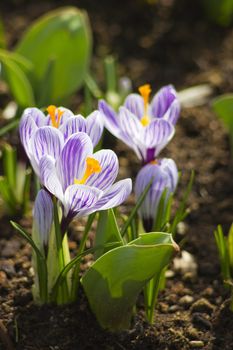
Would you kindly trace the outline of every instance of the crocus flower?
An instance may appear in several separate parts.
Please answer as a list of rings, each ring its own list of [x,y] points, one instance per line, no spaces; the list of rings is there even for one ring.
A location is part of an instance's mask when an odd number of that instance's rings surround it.
[[[40,251],[46,251],[48,244],[49,236],[51,231],[53,220],[53,204],[51,196],[48,192],[42,189],[37,194],[34,206],[33,215],[33,239]]]
[[[47,154],[55,158],[59,155],[64,144],[69,137],[73,134],[80,131],[87,133],[90,137],[94,146],[98,143],[103,131],[103,120],[100,111],[95,111],[85,118],[81,115],[75,115],[69,110],[62,107],[58,108],[52,105],[47,108],[48,115],[44,115],[43,112],[36,108],[26,108],[21,119],[19,128],[21,141],[35,171],[38,176],[39,174],[39,163],[41,156]]]
[[[89,136],[86,133],[80,132],[69,137],[65,143],[59,155],[55,158],[50,155],[44,155],[42,151],[37,157],[40,158],[39,167],[40,178],[41,182],[49,192],[58,198],[62,204],[63,208],[63,215],[67,224],[75,217],[87,215],[98,210],[105,210],[119,205],[125,200],[131,191],[132,187],[131,179],[122,180],[114,183],[118,173],[119,166],[116,154],[110,150],[101,150],[93,154],[93,145]],[[50,143],[54,143],[55,134],[51,134]]]
[[[149,232],[152,230],[156,217],[158,205],[162,194],[165,189],[167,189],[166,198],[168,199],[169,195],[174,192],[177,185],[178,179],[178,171],[175,163],[172,159],[164,158],[163,159],[154,161],[149,164],[145,165],[139,172],[136,179],[135,185],[135,189],[136,199],[138,199],[145,189],[149,182],[153,179],[151,186],[139,210],[139,215],[141,216],[145,230]],[[166,199],[165,204],[166,206]]]
[[[174,126],[178,118],[180,110],[180,105],[175,90],[171,85],[163,87],[154,97],[151,103],[149,103],[149,98],[151,91],[150,85],[146,84],[139,88],[140,95],[138,94],[130,94],[126,99],[123,106],[120,107],[118,115],[103,99],[99,103],[99,109],[103,115],[106,128],[114,135],[125,143],[134,150],[138,157],[144,164],[148,163],[156,158],[161,150],[164,148],[174,135]]]

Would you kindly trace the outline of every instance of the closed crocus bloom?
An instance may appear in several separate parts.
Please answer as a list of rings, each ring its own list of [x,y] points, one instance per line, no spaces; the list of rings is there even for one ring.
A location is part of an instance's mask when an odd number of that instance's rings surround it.
[[[39,249],[46,252],[53,221],[53,203],[50,194],[42,188],[37,194],[34,206],[33,217],[33,239]]]
[[[36,174],[39,175],[39,162],[41,157],[46,154],[51,156],[56,159],[60,153],[63,146],[67,139],[73,134],[77,132],[84,132],[88,134],[91,139],[94,146],[99,142],[103,131],[103,119],[99,111],[95,111],[85,118],[81,115],[75,115],[68,109],[51,105],[47,109],[48,114],[45,115],[43,112],[36,108],[26,108],[21,119],[19,128],[20,134],[20,138],[29,159]]]
[[[153,179],[152,183],[146,196],[139,210],[139,214],[143,222],[144,229],[149,232],[153,229],[153,225],[156,219],[157,210],[158,206],[161,196],[165,189],[167,190],[166,196],[167,200],[170,194],[174,192],[177,185],[178,179],[178,171],[175,163],[172,159],[164,158],[163,159],[154,161],[149,164],[145,165],[139,172],[136,179],[135,188],[136,199],[138,199],[145,189],[149,182]],[[166,206],[166,199],[165,204]]]
[[[131,179],[125,179],[114,183],[119,171],[118,159],[115,153],[110,150],[103,150],[93,153],[93,145],[89,136],[86,133],[80,132],[69,137],[65,143],[59,155],[56,159],[49,155],[43,155],[40,160],[39,167],[40,178],[41,182],[49,192],[58,198],[62,204],[63,210],[63,218],[67,223],[75,217],[84,216],[96,211],[109,209],[119,205],[127,198],[131,191],[132,187],[132,183]]]
[[[123,106],[119,107],[119,113],[116,113],[103,99],[99,103],[99,109],[102,113],[106,127],[111,133],[124,142],[135,151],[138,157],[145,165],[156,158],[161,150],[166,146],[173,136],[175,131],[174,126],[176,124],[180,111],[180,106],[175,89],[170,85],[164,87],[155,95],[149,104],[149,99],[151,91],[150,85],[147,84],[140,87],[139,90],[140,94],[130,94],[126,99]]]

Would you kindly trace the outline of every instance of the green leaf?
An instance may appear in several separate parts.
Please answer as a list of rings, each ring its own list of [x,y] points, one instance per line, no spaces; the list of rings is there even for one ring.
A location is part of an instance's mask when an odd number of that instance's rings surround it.
[[[228,248],[229,262],[232,273],[232,278],[233,276],[233,224],[232,224],[229,231],[228,236]]]
[[[17,127],[18,127],[19,121],[20,120],[14,120],[12,121],[1,128],[0,129],[0,137],[2,137],[4,135],[8,132]]]
[[[74,7],[63,7],[50,12],[40,18],[29,28],[16,48],[16,52],[22,55],[28,59],[33,63],[34,68],[29,77],[34,89],[36,92],[36,100],[39,101],[43,100],[43,104],[59,104],[72,94],[83,82],[87,72],[89,65],[92,43],[91,33],[88,19],[86,13]],[[42,86],[46,87],[47,79],[49,79],[50,91],[47,100],[41,89]],[[53,61],[53,67],[48,78],[48,65]]]
[[[27,76],[18,63],[13,60],[9,54],[5,59],[2,55],[0,58],[1,63],[2,61],[3,68],[3,72],[4,78],[9,86],[12,95],[18,104],[22,107],[32,106],[35,105],[33,91]]]
[[[146,196],[153,181],[153,177],[150,182],[148,184],[144,190],[144,191],[139,198],[138,197],[137,203],[132,210],[130,214],[121,231],[121,235],[122,237],[126,234],[127,230],[130,225],[132,221],[135,217],[137,214],[138,209],[139,209],[143,202]]]
[[[42,302],[43,303],[47,302],[48,298],[47,287],[47,267],[46,260],[45,258],[36,245],[29,234],[18,224],[12,221],[10,221],[12,225],[26,241],[30,244],[36,255],[37,261],[37,267],[38,275],[40,290],[40,298]]]
[[[126,245],[111,250],[99,258],[84,275],[81,280],[92,310],[96,316],[98,321],[102,327],[114,331],[122,330],[129,327],[132,314],[138,295],[143,288],[150,279],[155,276],[159,276],[162,270],[168,263],[172,253],[177,247],[170,234],[162,233],[150,233],[140,235],[140,237]]]
[[[233,134],[233,94],[226,94],[228,95],[223,95],[215,99],[212,104],[215,112],[222,121],[227,128],[230,133]]]
[[[16,150],[12,148],[9,144],[5,144],[3,150],[3,159],[4,175],[6,178],[10,187],[15,190],[16,186],[16,167],[17,163],[16,154]]]
[[[99,214],[98,226],[97,226],[95,242],[95,246],[103,246],[107,243],[115,242],[119,242],[119,245],[124,245],[124,242],[122,238],[117,224],[115,215],[113,209],[110,209],[105,211],[101,211]],[[97,259],[107,251],[107,250],[103,248],[103,250],[97,250],[95,255],[95,259]]]
[[[227,248],[227,241],[223,233],[222,228],[220,225],[218,225],[217,230],[214,231],[215,240],[217,245],[219,256],[220,261],[221,269],[222,276],[224,280],[227,280],[231,278],[230,270],[229,259]]]

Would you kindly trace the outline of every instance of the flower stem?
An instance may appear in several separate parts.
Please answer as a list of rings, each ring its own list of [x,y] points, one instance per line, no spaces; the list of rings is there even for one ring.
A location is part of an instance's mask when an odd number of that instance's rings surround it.
[[[55,228],[56,244],[57,248],[58,256],[59,274],[62,271],[65,265],[65,260],[63,248],[63,242],[60,225],[58,212],[57,203],[56,199],[54,197],[54,220]],[[62,284],[60,288],[60,290],[57,297],[57,303],[59,304],[63,304],[68,302],[69,300],[69,294],[67,280],[65,280]]]
[[[72,298],[70,298],[72,302],[76,300],[77,298],[78,289],[79,285],[79,277],[81,260],[79,260],[75,266],[72,277],[71,297]],[[79,254],[83,253],[85,248],[87,237],[95,217],[96,213],[92,213],[88,218],[88,219],[83,236],[79,247],[78,254]]]

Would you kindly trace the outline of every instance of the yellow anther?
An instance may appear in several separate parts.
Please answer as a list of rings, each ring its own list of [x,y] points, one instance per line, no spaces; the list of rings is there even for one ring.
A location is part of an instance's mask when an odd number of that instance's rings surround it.
[[[88,179],[92,174],[96,173],[100,173],[102,169],[100,165],[99,161],[93,158],[88,157],[86,160],[86,170],[82,178],[83,179],[77,180],[79,179],[74,179],[74,184],[85,184]]]
[[[158,165],[158,161],[156,159],[151,161],[150,160],[150,164],[154,165]]]
[[[51,106],[48,106],[47,110],[51,119],[52,125],[54,127],[58,128],[60,124],[61,117],[63,114],[65,112],[60,110],[60,109],[53,105],[49,105]]]
[[[150,117],[149,119],[148,113],[149,97],[151,92],[151,88],[149,84],[147,84],[140,86],[139,89],[138,89],[143,99],[144,103],[144,114],[140,121],[142,121],[141,122],[143,126],[147,126],[150,122]]]

